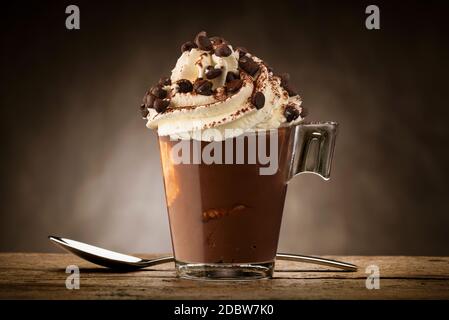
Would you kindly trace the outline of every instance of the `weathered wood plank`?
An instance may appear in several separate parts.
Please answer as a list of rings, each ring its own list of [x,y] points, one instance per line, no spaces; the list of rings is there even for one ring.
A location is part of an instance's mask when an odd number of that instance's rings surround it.
[[[343,272],[300,263],[278,261],[274,279],[249,282],[202,282],[177,279],[173,270],[173,264],[167,264],[140,271],[128,273],[117,273],[91,264],[69,254],[42,254],[0,253],[0,299],[449,299],[449,257],[333,257],[334,258],[357,264],[361,268],[357,273]],[[81,272],[81,290],[68,290],[65,286],[65,267],[72,264],[79,265]],[[372,264],[379,265],[381,278],[379,290],[368,290],[365,286],[365,267]],[[144,255],[150,257],[156,255]]]

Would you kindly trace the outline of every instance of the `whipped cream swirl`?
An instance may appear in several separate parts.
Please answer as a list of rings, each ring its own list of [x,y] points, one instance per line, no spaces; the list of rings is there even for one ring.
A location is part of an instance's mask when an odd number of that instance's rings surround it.
[[[240,49],[236,50],[222,39],[218,44],[212,41],[214,49],[220,44],[229,46],[230,52],[228,56],[218,55],[216,50],[200,50],[201,46],[184,51],[177,61],[176,65],[172,71],[169,84],[159,85],[166,93],[167,108],[161,112],[150,106],[145,106],[147,111],[144,116],[147,120],[147,128],[157,129],[159,135],[169,135],[173,138],[207,140],[219,140],[229,138],[248,131],[275,129],[281,126],[296,124],[302,121],[305,113],[301,105],[302,101],[299,95],[289,89],[284,82],[288,80],[274,74],[262,60]],[[218,69],[219,75],[210,80],[213,89],[207,94],[202,94],[197,91],[183,92],[178,84],[180,80],[188,80],[195,85],[197,81],[207,79],[207,72],[213,69]],[[229,75],[240,78],[237,88],[231,88]],[[248,70],[242,62],[242,56],[252,61],[253,70]],[[256,93],[264,99],[255,101],[254,97]]]

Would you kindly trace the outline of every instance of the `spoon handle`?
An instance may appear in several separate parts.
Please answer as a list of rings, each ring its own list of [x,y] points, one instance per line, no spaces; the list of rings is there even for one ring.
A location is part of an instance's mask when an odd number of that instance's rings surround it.
[[[357,271],[357,266],[352,264],[334,260],[310,256],[293,254],[278,253],[276,256],[276,259],[283,260],[298,262],[302,262],[312,264],[333,267],[348,271]]]
[[[148,267],[161,264],[172,262],[176,261],[175,260],[173,256],[164,256],[162,257],[149,260],[142,260],[141,264],[142,264],[143,267]]]
[[[276,259],[289,261],[300,262],[337,268],[348,271],[357,271],[357,266],[347,263],[330,259],[321,258],[317,257],[301,255],[293,254],[278,253],[276,256]],[[167,256],[159,258],[147,262],[145,266],[152,266],[164,263],[173,262],[174,258],[171,256]]]

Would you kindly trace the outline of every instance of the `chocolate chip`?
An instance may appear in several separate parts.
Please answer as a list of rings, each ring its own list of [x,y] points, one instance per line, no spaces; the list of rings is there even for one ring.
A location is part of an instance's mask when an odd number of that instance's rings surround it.
[[[140,109],[142,117],[145,118],[146,118],[149,113],[149,112],[145,105],[141,105]]]
[[[309,114],[308,109],[301,105],[301,109],[300,116],[303,118],[307,116]]]
[[[154,109],[159,113],[163,112],[166,110],[170,103],[170,100],[166,99],[156,99],[153,105]]]
[[[193,49],[193,48],[197,48],[198,47],[195,43],[191,41],[188,41],[184,43],[181,47],[181,52],[189,51]]]
[[[219,45],[223,43],[225,43],[225,42],[224,38],[216,36],[212,37],[210,37],[210,39],[213,45],[215,46]]]
[[[258,110],[264,107],[265,103],[265,97],[263,93],[261,92],[256,92],[253,96],[251,101],[252,103]]]
[[[158,83],[161,86],[167,86],[171,85],[171,79],[167,77],[161,77]]]
[[[209,51],[213,49],[212,43],[208,37],[205,31],[203,31],[199,33],[198,34],[195,38],[195,43],[198,47],[200,49],[205,51]]]
[[[274,71],[272,67],[267,65],[266,68],[267,66],[267,70],[269,73],[273,73],[273,71]]]
[[[146,107],[152,108],[155,98],[156,99],[151,93],[147,92],[143,99],[143,102]]]
[[[183,93],[187,93],[192,91],[193,90],[193,86],[191,82],[189,80],[185,79],[180,79],[182,80],[178,80],[176,83],[178,86],[178,92]]]
[[[211,81],[201,79],[197,79],[193,85],[193,88],[195,92],[201,95],[205,95],[208,96],[213,94],[212,87],[213,85]]]
[[[207,36],[207,35],[206,31],[200,31],[195,37],[194,42],[196,43],[197,38],[200,36]]]
[[[166,98],[167,94],[167,91],[163,89],[159,86],[156,86],[151,88],[150,93],[156,97],[157,98],[162,99]]]
[[[252,76],[254,76],[257,72],[259,70],[259,66],[252,58],[245,56],[244,56],[239,59],[239,67],[245,71],[247,73]]]
[[[243,84],[243,81],[239,79],[235,79],[233,80],[232,80],[226,84],[227,92],[231,93],[235,93],[235,92],[239,91]]]
[[[243,57],[244,56],[248,53],[248,50],[246,48],[242,47],[237,47],[236,50],[237,50],[239,54],[239,58]]]
[[[198,39],[198,46],[201,50],[208,51],[212,50],[213,48],[211,41],[206,37],[202,36],[201,35]]]
[[[294,96],[298,94],[291,84],[289,83],[290,81],[290,75],[287,73],[282,73],[284,74],[280,74],[279,76],[281,80],[281,85],[287,92],[289,96]]]
[[[227,57],[231,55],[232,54],[232,50],[230,49],[228,45],[224,44],[221,44],[216,48],[214,52],[216,56],[221,57]]]
[[[298,118],[300,114],[296,107],[293,105],[290,104],[286,106],[284,110],[284,115],[286,119],[287,122],[290,122]]]
[[[281,86],[283,86],[283,87],[289,83],[290,79],[290,75],[287,73],[283,73],[279,75],[279,76],[281,80]]]
[[[240,79],[240,75],[236,73],[232,72],[228,72],[226,76],[226,82],[229,82],[236,79]]]
[[[209,66],[212,68],[208,68],[205,73],[207,79],[214,79],[218,77],[222,74],[222,70],[221,69],[217,69],[213,67]]]
[[[289,84],[287,84],[282,87],[287,91],[287,92],[290,97],[293,96],[299,95],[298,94],[294,88]]]

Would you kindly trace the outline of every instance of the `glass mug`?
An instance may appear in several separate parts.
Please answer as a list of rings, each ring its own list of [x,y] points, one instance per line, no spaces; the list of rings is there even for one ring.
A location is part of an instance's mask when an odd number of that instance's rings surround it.
[[[288,182],[296,175],[307,172],[318,174],[325,180],[329,179],[338,124],[332,122],[324,123],[304,123],[294,126],[246,134],[220,141],[210,142],[195,140],[173,140],[166,136],[159,136],[159,143],[173,251],[177,275],[182,278],[208,280],[246,280],[272,277],[273,273],[285,198]]]

